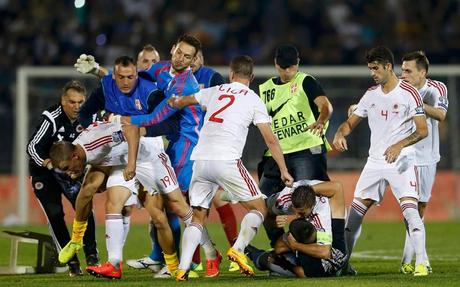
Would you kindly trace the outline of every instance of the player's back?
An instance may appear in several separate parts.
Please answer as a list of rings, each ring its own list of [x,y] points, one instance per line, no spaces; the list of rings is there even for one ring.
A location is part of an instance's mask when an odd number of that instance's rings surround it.
[[[202,90],[194,96],[201,105],[206,107],[206,114],[203,128],[201,129],[198,143],[192,155],[192,160],[229,160],[241,158],[242,153],[246,140],[249,125],[252,123],[256,124],[264,122],[270,122],[264,105],[258,96],[247,86],[237,82],[229,83]]]
[[[79,144],[83,149],[85,153],[87,163],[94,165],[109,166],[125,165],[128,160],[128,145],[124,136],[120,123],[98,122],[94,122],[80,134],[78,138],[74,140],[73,144]],[[160,137],[152,137],[148,138],[140,137],[137,162],[147,161],[152,160],[153,151],[158,152],[163,150],[163,143]]]

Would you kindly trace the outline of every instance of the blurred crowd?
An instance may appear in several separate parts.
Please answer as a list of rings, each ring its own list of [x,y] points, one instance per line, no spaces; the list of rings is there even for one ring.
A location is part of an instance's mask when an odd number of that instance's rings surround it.
[[[110,65],[117,56],[124,54],[135,56],[135,52],[146,43],[151,43],[159,50],[162,58],[167,58],[173,41],[179,34],[192,33],[203,42],[206,65],[226,65],[233,56],[244,53],[253,57],[257,65],[272,64],[275,47],[280,43],[291,42],[297,45],[301,54],[301,65],[323,65],[362,64],[365,49],[378,44],[384,44],[393,50],[397,58],[404,52],[423,48],[433,64],[460,63],[460,0],[454,0],[352,0],[273,0],[269,1],[217,0],[102,0],[94,1],[74,0],[0,0],[0,22],[1,27],[0,48],[3,54],[0,58],[0,112],[3,116],[11,114],[16,68],[21,65],[71,65],[81,53],[93,54],[101,63]]]

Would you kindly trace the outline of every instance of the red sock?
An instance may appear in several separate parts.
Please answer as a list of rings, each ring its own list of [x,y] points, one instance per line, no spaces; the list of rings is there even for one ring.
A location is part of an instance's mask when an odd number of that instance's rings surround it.
[[[231,247],[238,236],[236,218],[232,208],[230,204],[226,204],[216,209],[218,213],[226,235],[228,241]]]
[[[200,264],[201,263],[200,246],[199,244],[195,251],[193,255],[192,262],[196,264]]]

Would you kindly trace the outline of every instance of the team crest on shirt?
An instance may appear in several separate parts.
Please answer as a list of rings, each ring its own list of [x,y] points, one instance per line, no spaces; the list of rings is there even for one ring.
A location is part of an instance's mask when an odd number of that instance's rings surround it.
[[[139,99],[135,99],[135,105],[138,110],[142,110],[142,107],[141,103]]]
[[[35,190],[41,190],[44,186],[45,185],[41,182],[37,182],[34,184]]]
[[[297,83],[293,83],[290,88],[290,91],[291,93],[295,93],[297,91],[298,87]]]
[[[392,112],[396,114],[399,113],[399,106],[396,102],[393,106],[393,108]]]

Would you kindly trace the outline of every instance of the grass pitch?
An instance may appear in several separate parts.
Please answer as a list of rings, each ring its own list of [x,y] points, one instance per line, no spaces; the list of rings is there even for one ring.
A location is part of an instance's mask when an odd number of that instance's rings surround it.
[[[356,246],[351,262],[358,271],[358,276],[315,279],[292,279],[276,277],[269,277],[266,272],[257,272],[255,278],[246,278],[240,274],[228,272],[228,261],[224,260],[221,266],[221,275],[217,278],[209,278],[192,279],[185,283],[178,283],[171,279],[154,279],[150,271],[125,268],[122,280],[111,280],[100,278],[96,278],[87,274],[76,278],[71,278],[66,274],[0,275],[0,286],[18,287],[23,286],[44,286],[48,287],[59,286],[73,287],[74,286],[176,286],[180,284],[190,286],[216,286],[220,287],[233,286],[258,286],[265,287],[296,286],[307,283],[309,287],[318,286],[405,286],[460,286],[460,222],[435,222],[426,224],[427,234],[427,247],[434,273],[427,277],[417,278],[399,273],[398,269],[404,241],[404,228],[402,222],[386,223],[365,222],[362,234]],[[147,226],[135,225],[131,229],[124,252],[125,259],[142,257],[150,252]],[[28,244],[21,244],[19,251],[19,265],[33,265],[35,258],[35,246]],[[228,246],[222,229],[219,224],[211,224],[209,228],[211,235],[222,253],[226,252]],[[5,266],[9,263],[9,241],[5,239],[0,239],[0,265]],[[100,225],[98,229],[99,247],[101,259],[105,261],[106,257],[104,234],[104,226]],[[47,233],[47,226],[29,226],[27,227],[10,227],[1,229],[21,231],[28,230]],[[262,229],[253,242],[256,247],[269,247]]]

